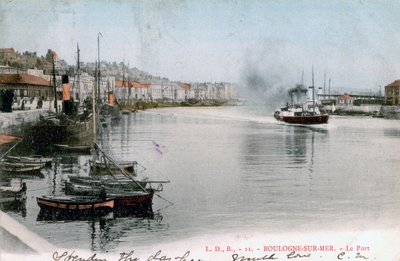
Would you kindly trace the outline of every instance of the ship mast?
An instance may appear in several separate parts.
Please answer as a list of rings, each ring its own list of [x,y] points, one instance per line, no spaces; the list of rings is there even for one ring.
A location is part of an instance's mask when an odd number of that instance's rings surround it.
[[[79,93],[79,98],[78,102],[80,103],[81,97],[82,99],[81,94],[82,96],[80,81],[80,52],[79,45],[77,42],[77,88],[76,88]]]
[[[54,99],[55,99],[54,102],[55,112],[58,113],[57,96],[56,78],[55,71],[55,57],[56,55],[54,51],[53,50],[51,54],[52,58],[53,79],[53,83]]]
[[[314,77],[313,65],[312,68],[312,93],[313,109],[313,115],[315,115],[315,101],[314,94],[315,96]]]

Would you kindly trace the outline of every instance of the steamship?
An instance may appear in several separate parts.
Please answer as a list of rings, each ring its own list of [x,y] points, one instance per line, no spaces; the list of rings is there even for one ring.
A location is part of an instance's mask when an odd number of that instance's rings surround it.
[[[79,103],[74,103],[70,96],[70,89],[68,75],[62,75],[62,111],[60,112],[51,114],[47,116],[41,116],[39,122],[32,127],[30,135],[34,144],[47,145],[56,144],[64,148],[89,148],[92,143],[94,134],[93,129],[94,126],[92,116],[92,112],[90,108],[91,104],[86,103],[81,111],[79,109]]]
[[[314,86],[309,87],[311,93],[311,97],[308,97],[308,91],[302,83],[293,88],[288,91],[288,96],[290,99],[290,103],[288,102],[285,106],[278,109],[274,112],[274,116],[278,121],[282,121],[291,124],[303,124],[307,125],[314,124],[324,124],[328,123],[329,115],[321,112],[318,105],[318,101],[315,100]]]

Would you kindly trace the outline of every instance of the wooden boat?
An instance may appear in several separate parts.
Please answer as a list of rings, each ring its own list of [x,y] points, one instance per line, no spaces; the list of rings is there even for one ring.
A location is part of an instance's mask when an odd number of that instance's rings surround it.
[[[47,157],[43,157],[39,155],[23,156],[15,156],[7,155],[9,156],[5,156],[4,159],[9,162],[29,163],[40,164],[45,164],[50,165],[53,160],[53,158]]]
[[[149,189],[145,191],[141,191],[139,187],[131,189],[129,188],[114,187],[98,186],[92,186],[88,185],[76,184],[69,182],[65,182],[65,193],[68,195],[92,196],[95,197],[101,194],[104,188],[106,192],[107,198],[111,198],[115,200],[115,208],[119,209],[124,208],[146,208],[151,207],[153,195],[155,190]]]
[[[62,151],[68,152],[72,152],[89,153],[90,152],[91,146],[89,145],[77,145],[59,144],[54,144],[54,147],[59,150]]]
[[[148,182],[147,180],[135,181],[125,177],[120,177],[116,178],[108,176],[109,177],[84,177],[70,176],[68,181],[65,181],[65,193],[72,195],[98,195],[102,187],[106,188],[107,193],[112,193],[116,191],[130,191],[141,190],[146,187]]]
[[[107,197],[110,198],[114,199],[115,203],[115,209],[120,211],[121,210],[130,211],[140,209],[148,210],[151,209],[152,205],[152,201],[154,193],[154,191],[150,190],[148,192],[138,191],[118,193],[111,193],[107,194]]]
[[[17,162],[1,161],[0,164],[0,170],[7,172],[12,172],[23,173],[40,171],[41,169],[45,167],[45,164],[43,163],[21,163]]]
[[[54,211],[59,213],[68,214],[79,214],[94,215],[106,213],[112,211],[114,207],[114,199],[108,198],[97,197],[71,196],[43,196],[41,197],[37,197],[37,203],[42,210],[49,211]]]
[[[112,163],[108,164],[97,160],[95,165],[93,160],[89,160],[89,164],[92,171],[91,174],[100,175],[109,174],[116,175],[114,174],[119,174],[121,173],[119,169],[116,165]],[[124,169],[127,173],[131,175],[136,176],[136,168],[137,164],[136,160],[131,162],[117,162],[119,166],[120,167]],[[95,171],[94,170],[94,166],[96,166]]]

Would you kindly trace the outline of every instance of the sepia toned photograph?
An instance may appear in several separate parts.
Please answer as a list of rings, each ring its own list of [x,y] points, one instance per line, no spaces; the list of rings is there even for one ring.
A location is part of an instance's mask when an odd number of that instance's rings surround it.
[[[400,261],[400,34],[400,2],[375,0],[248,0],[0,0],[0,261],[178,261],[353,260]]]

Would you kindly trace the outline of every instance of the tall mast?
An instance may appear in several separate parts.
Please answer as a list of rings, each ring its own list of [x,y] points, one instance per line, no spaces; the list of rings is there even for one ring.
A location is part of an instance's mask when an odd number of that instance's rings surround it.
[[[304,70],[303,68],[302,75],[302,86],[304,83]]]
[[[81,96],[82,94],[80,84],[80,52],[79,45],[77,42],[77,86],[76,90],[77,89],[79,93],[79,101],[78,101],[79,103],[82,97]]]
[[[312,68],[312,93],[313,109],[313,113],[315,116],[315,101],[314,94],[315,96],[314,77],[313,65]]]
[[[128,61],[127,76],[127,80],[128,94],[128,104],[130,104],[131,88],[130,90],[129,81],[129,59]]]
[[[329,79],[329,86],[328,84],[329,88],[328,90],[329,90],[328,92],[329,96],[330,99],[330,93],[331,95],[330,91],[331,84],[331,79]]]
[[[97,42],[98,48],[98,55],[97,59],[98,57],[97,65],[98,63],[97,70],[97,101],[100,102],[100,83],[101,81],[100,76],[101,78],[100,71],[100,51],[99,42],[100,36],[103,37],[101,33],[99,31],[98,36]]]
[[[326,71],[324,74],[324,82],[323,93],[325,96],[326,92]]]
[[[55,69],[55,59],[56,53],[52,51],[51,50],[53,73],[53,83],[54,99],[54,105],[56,113],[58,113],[57,96],[56,80]]]

